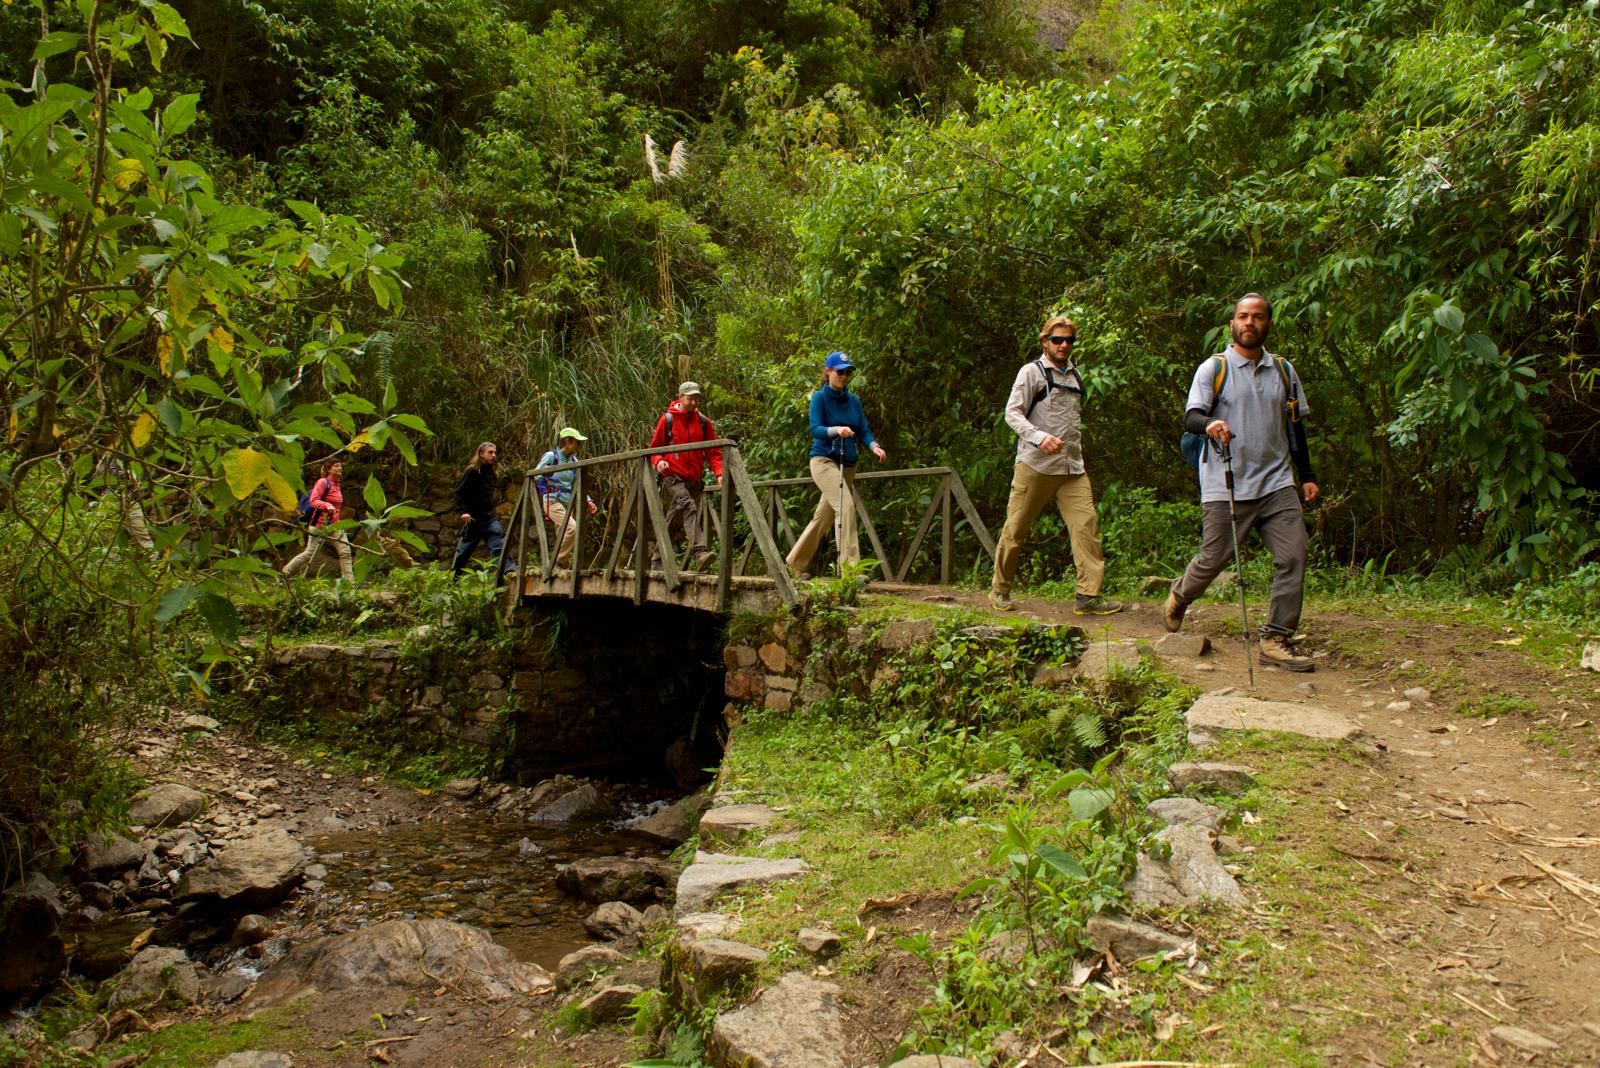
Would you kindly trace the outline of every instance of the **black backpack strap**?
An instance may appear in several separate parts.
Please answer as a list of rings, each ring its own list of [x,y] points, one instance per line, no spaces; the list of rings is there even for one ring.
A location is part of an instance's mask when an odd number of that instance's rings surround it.
[[[1070,374],[1077,382],[1076,387],[1066,382],[1058,384],[1055,380],[1053,371],[1042,358],[1036,361],[1045,377],[1045,384],[1034,395],[1025,412],[1025,418],[1031,419],[1031,414],[1040,402],[1047,399],[1051,393],[1057,389],[1062,389],[1077,393],[1081,396],[1086,395],[1081,375],[1077,370],[1075,364],[1069,364],[1067,368],[1060,372],[1064,378]]]

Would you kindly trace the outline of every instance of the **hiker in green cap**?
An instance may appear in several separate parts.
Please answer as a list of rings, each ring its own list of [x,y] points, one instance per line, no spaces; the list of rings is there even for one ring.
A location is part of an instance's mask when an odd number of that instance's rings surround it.
[[[477,447],[473,461],[466,468],[454,492],[454,503],[464,527],[454,556],[453,574],[459,576],[477,545],[486,542],[490,558],[498,561],[504,542],[503,530],[496,513],[499,493],[496,467],[498,451],[495,443],[485,441]],[[516,574],[515,560],[507,560],[506,574]]]
[[[547,517],[553,525],[558,543],[555,559],[557,566],[570,566],[576,534],[576,519],[569,514],[576,474],[574,469],[537,477],[536,485]],[[543,455],[536,465],[536,470],[572,462],[579,450],[580,443],[587,440],[576,428],[564,427],[558,433],[558,446]],[[588,511],[592,514],[598,509],[592,498],[586,498]]]

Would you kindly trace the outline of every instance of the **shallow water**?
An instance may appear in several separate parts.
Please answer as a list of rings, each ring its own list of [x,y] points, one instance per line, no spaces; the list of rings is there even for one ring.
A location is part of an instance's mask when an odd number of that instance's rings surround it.
[[[660,857],[666,852],[626,832],[625,822],[601,824],[582,830],[533,823],[501,822],[470,815],[441,822],[390,825],[379,830],[342,832],[309,840],[327,874],[320,892],[300,894],[298,904],[277,917],[292,924],[345,930],[393,918],[444,918],[484,928],[517,957],[552,969],[567,952],[592,942],[581,923],[596,905],[566,896],[555,887],[557,871],[579,858],[621,855]],[[656,805],[636,805],[634,815]]]

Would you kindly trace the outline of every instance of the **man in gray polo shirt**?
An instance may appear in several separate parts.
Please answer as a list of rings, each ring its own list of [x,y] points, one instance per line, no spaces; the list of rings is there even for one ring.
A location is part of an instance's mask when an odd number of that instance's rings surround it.
[[[1261,294],[1250,293],[1237,302],[1230,323],[1231,344],[1220,358],[1227,364],[1218,392],[1216,358],[1207,359],[1195,372],[1186,403],[1185,430],[1205,434],[1211,440],[1199,467],[1203,517],[1203,545],[1182,576],[1173,583],[1163,611],[1167,630],[1178,631],[1187,608],[1232,561],[1232,539],[1224,464],[1216,443],[1229,444],[1235,479],[1234,495],[1241,539],[1255,528],[1272,556],[1275,568],[1268,619],[1261,629],[1259,656],[1263,664],[1306,673],[1315,669],[1311,660],[1296,653],[1292,643],[1302,608],[1307,546],[1300,494],[1310,503],[1320,492],[1310,465],[1302,428],[1295,424],[1291,433],[1290,404],[1296,421],[1310,411],[1294,369],[1264,348],[1271,324],[1271,305]]]

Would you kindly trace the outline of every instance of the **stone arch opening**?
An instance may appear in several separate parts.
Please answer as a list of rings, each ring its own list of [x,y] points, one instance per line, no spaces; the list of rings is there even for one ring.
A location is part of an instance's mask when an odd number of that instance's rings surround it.
[[[720,759],[726,731],[723,716],[725,678],[722,651],[727,620],[718,614],[680,606],[596,598],[542,598],[527,604],[528,623],[518,636],[510,703],[504,718],[510,741],[505,767],[507,775],[526,785],[560,772],[670,781],[687,790],[705,781]]]

